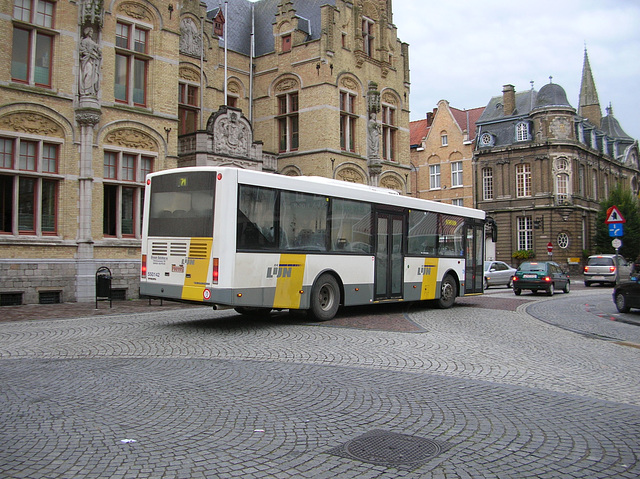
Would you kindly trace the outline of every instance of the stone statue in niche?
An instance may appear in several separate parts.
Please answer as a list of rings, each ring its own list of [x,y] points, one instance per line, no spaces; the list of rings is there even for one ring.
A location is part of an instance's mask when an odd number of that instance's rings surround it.
[[[190,18],[182,18],[180,26],[180,38],[179,47],[180,53],[192,56],[200,56],[202,49],[202,37],[194,21]]]
[[[367,129],[367,135],[368,159],[375,159],[379,158],[380,132],[380,126],[377,121],[375,112],[370,112],[369,119]]]
[[[86,27],[83,33],[83,37],[80,43],[80,65],[79,92],[81,96],[97,97],[100,86],[100,69],[102,56],[100,47],[93,38],[93,27]]]

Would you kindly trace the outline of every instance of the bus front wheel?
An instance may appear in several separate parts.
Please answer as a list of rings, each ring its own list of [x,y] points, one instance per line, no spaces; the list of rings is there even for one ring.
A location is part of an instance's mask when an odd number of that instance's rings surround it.
[[[330,274],[325,273],[318,278],[314,284],[311,291],[310,308],[310,315],[317,320],[322,321],[327,321],[332,319],[336,314],[340,304],[340,289],[337,280]]]
[[[443,279],[441,284],[441,288],[440,297],[437,301],[437,306],[441,309],[448,309],[454,305],[457,294],[457,287],[456,283],[454,279],[451,275],[447,274]]]

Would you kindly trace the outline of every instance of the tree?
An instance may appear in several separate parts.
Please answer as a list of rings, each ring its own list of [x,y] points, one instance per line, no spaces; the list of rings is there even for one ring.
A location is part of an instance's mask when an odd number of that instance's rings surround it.
[[[624,188],[619,184],[610,193],[608,198],[600,203],[600,209],[596,217],[596,230],[594,239],[594,243],[597,253],[610,254],[616,253],[611,243],[613,238],[609,236],[609,227],[605,223],[607,210],[612,206],[617,206],[626,222],[623,226],[622,246],[619,251],[620,255],[628,259],[635,259],[640,253],[640,200],[629,190]]]

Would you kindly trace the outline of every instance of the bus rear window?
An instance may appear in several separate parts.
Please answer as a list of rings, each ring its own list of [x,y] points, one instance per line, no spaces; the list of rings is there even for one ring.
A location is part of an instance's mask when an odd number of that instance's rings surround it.
[[[216,172],[186,172],[169,175],[154,177],[151,184],[151,197],[148,236],[176,237],[211,237],[213,233],[213,214]]]

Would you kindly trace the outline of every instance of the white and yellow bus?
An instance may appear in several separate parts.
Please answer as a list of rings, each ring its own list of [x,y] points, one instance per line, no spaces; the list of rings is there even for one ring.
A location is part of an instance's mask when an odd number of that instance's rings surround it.
[[[485,215],[484,211],[402,196],[391,190],[314,177],[290,177],[234,168],[216,167],[190,167],[157,172],[147,176],[142,240],[141,295],[230,307],[245,315],[277,309],[306,310],[317,320],[332,320],[339,307],[387,302],[432,300],[441,308],[452,307],[457,296],[482,293]]]

